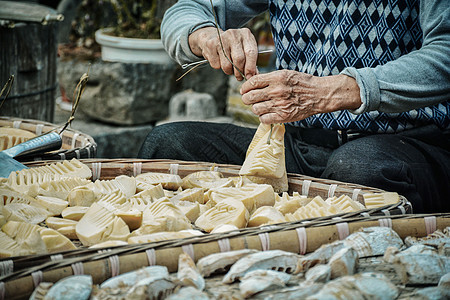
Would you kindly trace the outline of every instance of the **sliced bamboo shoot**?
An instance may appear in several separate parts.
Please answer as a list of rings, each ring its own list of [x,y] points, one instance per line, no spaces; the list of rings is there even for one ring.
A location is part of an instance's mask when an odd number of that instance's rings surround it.
[[[203,214],[196,220],[195,225],[208,232],[210,232],[216,227],[222,224],[229,224],[234,225],[239,228],[243,228],[246,227],[249,217],[249,212],[241,201],[230,198],[220,202],[210,209]]]
[[[94,203],[80,220],[76,226],[76,232],[79,239],[85,246],[89,246],[110,240],[121,240],[126,241],[130,232],[128,227],[124,221],[119,217],[115,216],[113,212],[110,211],[99,203]]]

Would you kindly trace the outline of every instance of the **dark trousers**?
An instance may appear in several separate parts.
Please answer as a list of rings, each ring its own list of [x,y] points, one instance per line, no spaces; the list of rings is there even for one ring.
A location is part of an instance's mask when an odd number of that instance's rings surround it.
[[[286,168],[289,173],[296,173],[314,177],[324,178],[379,188],[388,191],[394,191],[406,197],[413,205],[414,213],[429,212],[450,212],[450,135],[433,126],[410,130],[401,134],[379,134],[360,136],[340,145],[335,131],[323,129],[302,129],[286,125],[285,145],[286,151]],[[139,153],[139,158],[161,158],[191,161],[201,161],[239,165],[243,163],[246,151],[256,129],[227,124],[196,122],[176,122],[155,127],[149,134]]]

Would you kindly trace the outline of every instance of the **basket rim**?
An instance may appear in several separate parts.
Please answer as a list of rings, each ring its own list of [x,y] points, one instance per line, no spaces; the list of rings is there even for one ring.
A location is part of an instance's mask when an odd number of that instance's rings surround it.
[[[422,220],[430,217],[443,220],[450,219],[450,213],[434,213],[430,214],[411,214],[387,216],[381,216],[359,217],[336,220],[336,219],[318,221],[302,224],[283,223],[289,226],[266,226],[262,228],[252,228],[252,232],[246,233],[241,230],[197,236],[146,243],[90,249],[92,248],[83,248],[55,253],[4,258],[0,259],[0,262],[10,260],[23,263],[27,262],[33,264],[19,270],[0,276],[0,280],[5,282],[29,275],[36,271],[47,271],[70,266],[77,263],[85,263],[107,259],[112,256],[125,256],[145,252],[151,249],[158,250],[171,249],[189,245],[206,244],[212,242],[217,242],[224,239],[244,238],[264,234],[270,234],[284,231],[285,232],[294,231],[300,228],[324,228],[337,225],[344,222],[350,224],[361,225],[361,228],[372,226],[363,226],[363,224],[372,221],[390,220],[394,222],[402,220]],[[61,254],[62,258],[57,260],[51,258],[57,254]]]
[[[70,147],[69,149],[65,148],[50,152],[45,153],[38,156],[22,157],[20,159],[22,163],[25,161],[40,160],[61,160],[75,158],[81,159],[86,157],[90,158],[96,156],[97,144],[92,136],[90,135],[69,127],[64,130],[61,134],[63,139],[63,143],[66,147]],[[29,127],[28,129],[21,125],[26,123],[26,126],[36,126],[34,133],[38,134],[37,126],[40,125],[53,129],[60,127],[59,125],[45,121],[39,120],[10,117],[0,116],[0,124],[16,128],[18,128],[30,131]],[[16,122],[20,122],[18,126],[15,125]],[[77,146],[76,143],[81,144],[81,146]]]
[[[99,159],[79,159],[79,161],[87,165],[91,168],[93,174],[92,180],[101,179],[111,179],[119,175],[135,176],[143,172],[156,172],[164,170],[169,173],[177,175],[179,170],[191,173],[196,171],[211,170],[217,167],[220,172],[237,176],[241,166],[232,164],[221,164],[208,162],[175,160],[169,159],[130,159],[126,158],[116,159],[109,159],[101,158]],[[381,193],[386,191],[377,188],[365,186],[357,184],[307,176],[300,174],[288,173],[288,180],[291,193],[291,184],[303,185],[307,180],[309,185],[315,188],[328,193],[328,197],[332,197],[329,192],[333,189],[333,193],[349,195],[353,200],[357,200],[365,193]],[[406,214],[408,210],[413,210],[410,202],[403,196],[399,194],[400,198],[399,202],[381,207],[363,210],[352,213],[344,213],[337,215],[331,215],[334,217],[357,215],[364,213],[371,214],[380,214],[389,215],[391,211],[399,208],[401,214]],[[36,167],[52,163],[59,162],[56,160],[44,160],[40,161],[25,162],[24,164],[30,167]],[[102,177],[101,172],[105,170],[121,168],[122,167],[123,171],[107,178]],[[303,195],[305,194],[303,189],[296,191]],[[172,169],[173,164],[178,166]],[[193,167],[196,170],[188,170]],[[175,169],[177,173],[171,173]],[[305,195],[308,196],[308,190]]]
[[[400,195],[400,201],[396,203],[376,208],[347,213],[336,214],[328,216],[305,219],[289,222],[285,222],[263,226],[242,228],[235,232],[229,232],[221,234],[206,234],[207,237],[196,237],[158,242],[155,245],[169,245],[186,241],[186,244],[206,240],[213,240],[214,241],[219,239],[233,237],[237,234],[243,236],[249,236],[264,233],[289,230],[302,227],[317,227],[344,222],[349,222],[372,220],[377,220],[387,218],[393,219],[410,217],[415,215],[408,214],[412,209],[410,204],[404,196]],[[185,167],[194,167],[198,169],[199,165],[204,170],[211,170],[212,165],[219,167],[219,171],[227,170],[228,172],[233,171],[236,175],[239,171],[241,166],[230,164],[218,164],[207,162],[186,161],[165,159],[109,159],[102,158],[98,159],[79,159],[79,161],[89,166],[93,172],[93,176],[97,169],[105,170],[110,169],[119,171],[119,167],[123,167],[123,170],[128,174],[118,173],[114,174],[114,177],[120,175],[133,175],[138,164],[143,172],[148,167],[164,168],[165,172],[170,172],[170,166],[178,163],[181,171]],[[318,183],[315,181],[326,182],[318,184],[329,186],[336,183],[346,185],[346,183],[342,182],[306,176],[299,174],[289,173],[288,177],[290,184],[293,180],[298,182],[313,179],[311,186]],[[36,167],[61,162],[57,160],[24,162],[24,164],[30,167]],[[87,249],[83,247],[76,250],[68,251],[71,253],[86,254]],[[139,245],[125,245],[127,246],[112,247],[115,249],[133,249]],[[383,190],[366,187],[369,192],[379,191],[384,192]],[[359,187],[361,192],[365,190],[361,185],[351,184],[352,187]],[[102,175],[98,177],[102,180]]]
[[[15,121],[19,121],[23,122],[37,125],[42,124],[42,125],[56,128],[60,126],[59,125],[49,122],[40,120],[30,119],[25,119],[21,118],[11,117],[0,116],[0,121],[11,121],[12,123]],[[75,129],[68,127],[61,133],[63,134],[67,131],[77,133],[80,135],[92,140],[92,141],[96,146],[96,144],[92,136],[90,135]]]

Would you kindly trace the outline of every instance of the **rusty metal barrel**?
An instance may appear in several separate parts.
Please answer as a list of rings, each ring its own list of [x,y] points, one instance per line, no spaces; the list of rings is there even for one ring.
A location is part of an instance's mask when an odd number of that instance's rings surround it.
[[[4,102],[4,94],[0,99],[3,104],[0,108],[0,116],[15,117],[53,122],[55,101],[58,86],[56,70],[57,64],[57,21],[61,21],[64,17],[51,8],[39,4],[8,1],[0,1],[0,89],[7,82],[10,76],[14,74],[14,82],[10,94]]]

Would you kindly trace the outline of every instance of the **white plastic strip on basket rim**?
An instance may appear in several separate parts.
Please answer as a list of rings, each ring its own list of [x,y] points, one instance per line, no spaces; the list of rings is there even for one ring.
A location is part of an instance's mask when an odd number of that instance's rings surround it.
[[[71,264],[71,267],[73,271],[73,275],[83,275],[84,273],[84,267],[82,262],[78,262],[78,263]]]
[[[114,277],[120,274],[120,263],[119,256],[117,255],[112,255],[108,257],[108,261],[109,261],[111,277]],[[101,254],[101,253],[105,253],[113,251],[110,249],[106,249],[104,250],[98,250],[97,252]]]
[[[147,256],[148,261],[148,265],[151,266],[157,265],[156,264],[156,253],[154,249],[149,249],[145,251]]]
[[[14,269],[14,264],[13,260],[5,260],[0,262],[0,276],[4,276],[13,273]]]
[[[361,212],[360,215],[364,217],[370,217],[370,214],[366,212]]]
[[[260,238],[262,251],[266,251],[270,250],[270,237],[268,233],[266,232],[264,233],[262,233],[258,234],[259,238]]]
[[[338,185],[336,184],[331,184],[329,187],[328,194],[328,198],[332,198],[334,195]]]
[[[92,177],[93,181],[95,181],[101,177],[101,171],[102,163],[100,162],[93,162],[91,166],[92,170]]]
[[[186,244],[188,245],[183,245],[182,248],[183,252],[184,252],[188,255],[195,261],[195,256],[193,244]]]
[[[406,210],[404,206],[402,205],[398,206],[398,207],[401,212],[401,214],[404,214],[402,215],[406,214]]]
[[[302,195],[307,197],[309,193],[309,191],[312,181],[310,180],[303,180],[302,187]]]
[[[59,157],[60,155],[60,160],[65,160],[66,158],[65,153],[58,153]]]
[[[361,191],[361,189],[357,188],[356,187],[353,191],[352,196],[352,200],[358,202],[360,202],[357,199],[359,194]]]
[[[51,261],[59,261],[64,259],[63,255],[61,254],[54,254],[56,255],[51,255],[50,257]]]
[[[179,165],[178,163],[173,163],[175,164],[170,164],[169,169],[169,173],[173,175],[178,175]]]
[[[140,174],[142,173],[142,162],[134,162],[133,165],[133,173],[134,177],[135,177]]]
[[[42,134],[43,132],[43,130],[44,124],[37,124],[36,126],[36,130],[35,132],[37,136],[38,134],[38,136]]]
[[[424,217],[424,219],[427,235],[428,235],[436,231],[437,227],[436,217],[434,216],[427,216],[429,217]]]
[[[340,240],[344,240],[349,234],[349,226],[347,222],[340,222],[342,223],[337,223],[336,225],[339,237]]]
[[[89,146],[85,148],[87,152],[87,157],[90,158],[91,158],[90,146],[89,148]]]
[[[388,209],[384,209],[380,211],[386,216],[390,216],[391,215],[389,210]]]
[[[383,218],[378,220],[379,222],[379,226],[381,227],[385,227],[392,228],[392,220],[389,218]]]
[[[79,133],[74,133],[72,137],[71,144],[71,149],[72,149],[76,148],[76,141],[79,135]]]
[[[226,252],[231,251],[231,247],[230,242],[228,238],[222,238],[224,239],[219,239],[218,242],[219,248],[221,252]]]
[[[31,274],[34,286],[34,288],[38,288],[37,287],[43,280],[43,274],[41,270],[33,272]]]
[[[410,213],[413,214],[414,212],[413,211],[413,207],[411,203],[411,201],[410,203],[407,199],[406,201],[406,205],[410,207],[411,211]]]
[[[120,263],[119,256],[117,255],[111,255],[113,256],[109,256],[108,259],[110,263],[111,278],[119,275],[120,273]]]
[[[300,228],[296,228],[296,230],[299,242],[299,254],[305,255],[307,248],[307,236],[306,229],[303,227],[298,227]]]
[[[81,158],[81,154],[79,149],[77,149],[75,150],[76,158],[79,159]]]
[[[20,120],[16,120],[14,121],[13,122],[13,128],[20,129],[20,128],[22,121]]]

